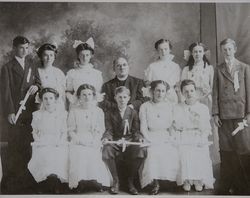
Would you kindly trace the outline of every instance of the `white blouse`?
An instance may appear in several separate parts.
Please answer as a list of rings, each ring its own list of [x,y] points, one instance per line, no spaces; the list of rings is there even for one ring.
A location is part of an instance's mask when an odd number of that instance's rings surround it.
[[[151,101],[148,101],[141,105],[139,115],[140,120],[141,132],[147,136],[149,132],[162,131],[166,131],[172,126],[173,118],[173,106],[171,103],[165,102],[159,103],[155,103]]]
[[[67,123],[66,125],[67,117],[67,112],[65,111],[59,111],[49,112],[43,109],[33,112],[33,117],[31,125],[33,129],[32,133],[32,135],[38,138],[34,138],[36,142],[37,141],[45,143],[54,143],[67,140]]]
[[[155,80],[162,80],[166,82],[172,87],[180,80],[181,71],[180,66],[176,63],[172,61],[172,60],[174,56],[172,55],[173,56],[169,56],[169,58],[165,60],[157,60],[157,61],[150,64],[148,68],[144,71],[144,80],[151,82]]]
[[[92,107],[85,109],[78,107],[72,108],[69,113],[68,122],[68,129],[71,137],[73,136],[77,138],[77,140],[90,143],[94,141],[100,141],[103,134],[105,130],[104,118],[104,114],[102,110],[98,107],[94,105]]]
[[[94,69],[92,64],[89,64],[82,67],[80,67],[69,70],[66,76],[66,90],[69,91],[74,91],[76,94],[76,92],[80,85],[85,84],[89,84],[95,87],[98,93],[99,91],[100,93],[103,82],[102,73],[102,72],[98,70]]]
[[[66,80],[66,78],[64,74],[60,69],[53,66],[45,69],[42,68],[38,68],[39,76],[41,80],[41,84],[43,88],[48,87],[56,89],[59,93],[60,97],[65,98]]]
[[[195,65],[191,71],[189,71],[189,66],[185,66],[183,69],[181,77],[181,80],[188,79],[193,80],[195,83],[197,88],[200,88],[204,90],[204,92],[209,91],[211,91],[213,86],[213,82],[214,70],[212,65],[206,65],[205,69],[204,67],[204,63],[203,63],[196,66]]]

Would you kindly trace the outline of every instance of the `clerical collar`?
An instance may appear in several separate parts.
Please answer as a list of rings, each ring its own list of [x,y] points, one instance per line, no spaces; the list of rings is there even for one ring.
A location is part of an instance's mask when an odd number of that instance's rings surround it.
[[[120,81],[124,81],[128,78],[128,74],[127,76],[123,78],[119,78],[117,75],[117,79]]]
[[[24,69],[25,62],[25,58],[21,58],[17,56],[15,56],[16,59],[23,69]]]

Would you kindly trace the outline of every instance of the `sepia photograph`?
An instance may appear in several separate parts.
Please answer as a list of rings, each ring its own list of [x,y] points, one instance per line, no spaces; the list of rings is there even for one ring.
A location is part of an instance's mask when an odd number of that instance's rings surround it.
[[[74,196],[126,196],[141,195],[146,197],[155,195],[162,196],[250,196],[250,1],[235,2],[181,1],[133,1],[74,1],[27,1],[0,1],[0,176],[0,197],[51,196],[69,197]]]

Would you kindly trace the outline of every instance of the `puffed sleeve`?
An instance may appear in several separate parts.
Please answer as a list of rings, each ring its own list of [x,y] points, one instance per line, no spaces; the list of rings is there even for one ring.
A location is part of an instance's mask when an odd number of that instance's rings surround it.
[[[103,111],[99,108],[98,107],[96,113],[96,117],[94,131],[96,133],[96,137],[99,141],[100,140],[105,131],[104,115]]]
[[[68,127],[68,131],[69,137],[72,138],[70,139],[74,141],[77,137],[76,131],[77,127],[75,114],[74,109],[71,109],[68,116],[67,123]]]
[[[66,141],[68,136],[67,131],[67,111],[64,111],[62,114],[62,118],[61,133],[61,139],[62,141]]]
[[[178,83],[181,79],[181,69],[179,65],[180,64],[175,63],[176,72],[175,76],[176,74],[176,83]]]
[[[97,80],[96,78],[97,82],[97,86],[96,84],[97,87],[96,88],[97,92],[101,92],[102,87],[103,83],[103,81],[102,72],[98,71]]]
[[[144,81],[149,82],[153,81],[152,80],[152,65],[150,64],[146,70],[144,72]]]
[[[209,68],[210,68],[209,73],[209,84],[212,92],[213,85],[214,73],[214,69],[212,65],[210,65]]]
[[[188,68],[189,67],[185,66],[182,71],[181,76],[181,81],[186,80],[184,79],[188,79]]]
[[[141,132],[143,135],[145,139],[149,140],[148,134],[148,130],[147,115],[147,104],[149,103],[145,103],[143,104],[142,104],[139,111],[140,127]]]
[[[33,131],[32,129],[32,133],[34,141],[39,141],[39,135],[40,137],[39,130],[39,125],[38,127],[40,119],[40,115],[39,111],[36,111],[32,113],[32,120],[31,124]]]
[[[211,133],[211,129],[210,116],[208,107],[202,104],[201,108],[200,109],[201,113],[200,126],[201,132],[206,136],[210,135]]]
[[[74,79],[74,74],[75,70],[73,69],[72,69],[68,71],[66,77],[66,91],[70,92],[74,92],[74,87],[73,83]]]

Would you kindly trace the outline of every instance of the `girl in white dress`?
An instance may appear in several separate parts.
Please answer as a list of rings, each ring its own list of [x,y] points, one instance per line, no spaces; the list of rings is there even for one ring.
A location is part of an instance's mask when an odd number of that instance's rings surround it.
[[[142,104],[140,110],[139,114],[141,127],[141,131],[144,136],[145,140],[151,144],[148,148],[148,155],[145,161],[144,166],[142,170],[141,180],[141,184],[142,188],[153,182],[153,187],[150,194],[158,194],[159,190],[159,185],[158,180],[163,180],[176,181],[177,175],[179,168],[178,150],[174,143],[175,135],[172,129],[173,115],[173,104],[165,100],[166,94],[170,86],[165,82],[161,80],[151,82],[152,100]]]
[[[41,80],[41,85],[44,89],[44,87],[49,87],[53,88],[58,91],[59,95],[58,101],[58,105],[62,108],[62,111],[65,110],[65,98],[66,82],[66,78],[63,72],[58,68],[53,66],[57,52],[56,46],[51,44],[45,43],[47,44],[44,44],[39,48],[37,53],[40,59],[41,63],[41,67],[38,68],[39,76]]]
[[[77,188],[80,181],[88,181],[93,180],[98,183],[97,187],[101,190],[101,185],[106,186],[110,186],[111,178],[107,168],[102,160],[101,145],[101,138],[105,130],[104,117],[104,113],[100,108],[96,106],[95,98],[96,94],[95,88],[92,85],[84,84],[78,88],[77,93],[76,93],[79,101],[78,105],[71,108],[68,119],[69,134],[71,141],[69,156],[70,161],[69,168],[69,188]],[[84,186],[79,185],[79,190],[83,190]]]
[[[170,88],[167,94],[167,98],[170,102],[177,103],[179,100],[179,93],[175,91],[175,88],[179,83],[180,79],[181,71],[180,66],[176,63],[171,60],[174,58],[174,55],[170,54],[172,47],[172,46],[169,40],[165,39],[159,39],[155,44],[155,48],[157,51],[159,55],[159,59],[156,61],[150,64],[148,68],[145,70],[144,75],[144,79],[147,83],[148,84],[153,81],[158,80],[162,80],[168,83],[170,87]]]
[[[213,85],[213,81],[214,71],[213,67],[209,62],[205,55],[206,48],[205,45],[199,42],[195,42],[197,43],[192,43],[189,48],[190,55],[187,64],[183,69],[181,77],[181,80],[189,79],[194,81],[197,87],[197,97],[199,98],[200,102],[206,105],[211,109],[212,100],[211,93]]]
[[[184,80],[181,84],[181,91],[185,98],[185,102],[177,105],[174,110],[174,121],[173,126],[179,135],[178,141],[179,139],[180,163],[180,170],[178,175],[177,184],[179,185],[183,185],[183,189],[186,191],[190,191],[192,185],[194,184],[196,191],[203,191],[203,185],[207,189],[212,189],[214,181],[213,175],[212,162],[210,158],[209,149],[209,145],[208,136],[211,132],[210,117],[208,107],[197,100],[195,83],[191,80]]]
[[[190,45],[189,49],[189,53],[190,55],[186,57],[188,61],[187,66],[183,68],[182,74],[181,76],[181,80],[189,79],[194,81],[196,85],[196,90],[197,96],[200,102],[208,106],[210,114],[211,116],[212,104],[212,97],[211,95],[213,86],[214,70],[213,66],[211,65],[210,64],[205,54],[207,50],[205,45],[199,42],[195,42]],[[218,132],[216,127],[215,127],[213,122],[211,122],[212,126],[212,132],[213,132],[209,138],[213,139],[214,143],[214,145],[210,147],[210,151],[212,152],[212,162],[217,165],[220,161],[219,150]],[[183,101],[185,100],[183,96]]]
[[[69,70],[66,76],[66,94],[68,101],[69,99],[70,104],[74,104],[78,101],[76,96],[76,92],[79,86],[83,84],[89,84],[95,87],[96,91],[100,94],[102,84],[103,84],[102,72],[96,69],[94,69],[94,67],[90,62],[90,61],[94,54],[94,42],[92,38],[91,38],[84,42],[78,40],[74,43],[73,47],[76,48],[77,58],[79,62],[79,63],[76,68]]]
[[[42,109],[34,112],[32,122],[31,124],[33,129],[32,133],[34,141],[32,144],[32,157],[28,165],[28,169],[33,176],[36,182],[41,182],[45,180],[49,181],[54,180],[54,186],[51,185],[50,192],[55,192],[57,194],[59,185],[58,180],[64,183],[68,183],[68,155],[67,132],[67,127],[66,123],[67,119],[67,111],[58,110],[58,106],[57,104],[59,96],[58,92],[54,89],[50,88],[43,88],[39,94],[40,98],[42,101]]]

